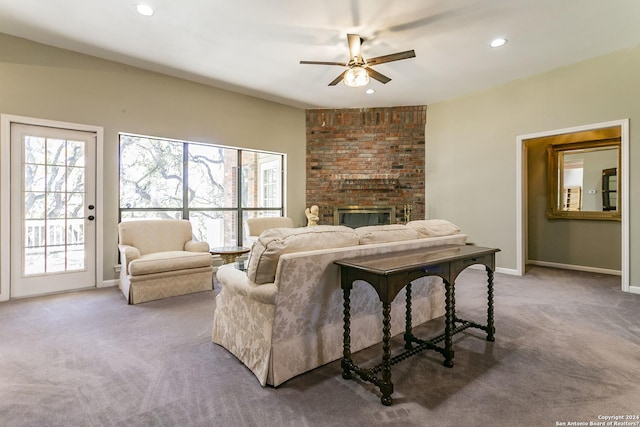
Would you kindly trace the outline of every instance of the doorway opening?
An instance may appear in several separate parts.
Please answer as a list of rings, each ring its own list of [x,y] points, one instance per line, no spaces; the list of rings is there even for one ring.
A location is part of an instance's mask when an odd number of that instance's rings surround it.
[[[529,238],[532,231],[529,229],[530,215],[545,215],[546,203],[540,213],[539,204],[531,203],[530,188],[530,175],[528,170],[530,150],[529,142],[533,140],[590,131],[596,131],[600,129],[618,127],[620,134],[620,172],[619,176],[620,184],[620,234],[619,238],[621,287],[623,291],[628,292],[640,293],[640,288],[629,286],[629,211],[628,205],[629,195],[629,119],[607,122],[518,136],[517,141],[517,235],[517,273],[523,276],[527,264],[531,261],[529,255]],[[547,265],[589,271],[588,267],[561,262],[556,264],[551,263]],[[595,268],[590,271],[608,272],[601,269]],[[566,219],[552,219],[551,221],[562,222]],[[544,262],[534,262],[530,263],[544,265]],[[571,234],[567,232],[567,240]],[[545,196],[544,203],[549,199]],[[545,164],[545,174],[547,169]]]

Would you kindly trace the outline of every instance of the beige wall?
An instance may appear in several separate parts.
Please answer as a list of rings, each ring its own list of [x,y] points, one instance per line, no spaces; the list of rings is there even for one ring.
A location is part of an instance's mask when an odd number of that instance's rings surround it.
[[[302,110],[245,96],[0,34],[0,113],[101,126],[105,129],[104,166],[104,280],[115,279],[113,267],[117,261],[117,132],[127,132],[284,152],[288,154],[288,176],[287,183],[288,213],[298,225],[304,225],[305,189],[305,118]],[[640,174],[638,152],[640,133],[634,132],[634,119],[640,119],[640,88],[636,73],[640,67],[640,47],[619,52],[428,107],[426,146],[426,217],[447,218],[458,224],[479,244],[500,247],[498,267],[516,269],[516,136],[626,118],[630,118],[630,178],[632,195]],[[632,199],[630,203],[630,249],[631,285],[640,285],[640,272],[632,266],[640,264],[640,226],[635,226],[633,218],[640,201]]]
[[[640,224],[637,219],[640,206],[640,199],[632,197],[640,176],[640,133],[634,125],[640,118],[640,86],[637,75],[640,68],[640,47],[597,58],[445,102],[431,105],[427,108],[426,165],[426,184],[427,218],[447,218],[461,226],[470,236],[470,240],[486,246],[495,246],[502,249],[497,260],[498,266],[507,269],[517,269],[516,184],[517,136],[629,118],[630,124],[630,281],[632,286],[640,285],[640,270],[634,267],[640,264]]]
[[[97,159],[104,164],[104,280],[116,279],[113,267],[117,262],[118,156],[118,131],[281,152],[288,154],[288,174],[287,185],[288,213],[298,225],[304,224],[305,192],[305,110],[290,107],[178,79],[0,34],[0,113],[99,126],[104,127],[104,159]]]

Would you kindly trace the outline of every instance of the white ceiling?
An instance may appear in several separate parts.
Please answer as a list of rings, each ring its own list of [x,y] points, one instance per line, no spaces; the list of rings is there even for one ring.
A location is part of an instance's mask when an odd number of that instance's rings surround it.
[[[68,49],[298,107],[309,108],[348,108],[430,104],[611,52],[640,45],[640,0],[179,0],[0,0],[0,32]],[[362,49],[363,57],[368,58],[414,49],[416,58],[378,65],[375,69],[393,79],[385,85],[373,80],[369,85],[377,93],[367,96],[362,88],[350,88],[341,83],[330,88],[328,84],[344,70],[339,66],[299,65],[301,60],[346,62],[349,58],[346,33],[356,33],[366,39]],[[156,10],[151,18],[137,14],[133,5],[142,2],[149,4]],[[510,40],[503,48],[492,49],[487,45],[495,36],[504,36]]]

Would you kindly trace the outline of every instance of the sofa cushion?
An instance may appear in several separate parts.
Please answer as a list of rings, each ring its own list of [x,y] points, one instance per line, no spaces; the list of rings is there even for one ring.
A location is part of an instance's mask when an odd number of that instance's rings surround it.
[[[413,240],[427,236],[421,235],[418,228],[410,227],[400,224],[392,224],[390,225],[381,225],[360,227],[355,229],[356,232],[359,236],[359,243],[362,245],[378,243],[385,243],[398,241]]]
[[[128,273],[132,276],[137,276],[170,271],[174,271],[211,266],[212,262],[211,254],[206,252],[168,251],[166,252],[158,252],[142,256],[130,262]]]
[[[279,259],[282,254],[321,249],[354,246],[359,245],[359,236],[352,228],[341,226],[319,225],[319,226],[299,228],[277,228],[264,231],[252,247],[247,274],[250,280],[256,284],[272,283],[275,279],[276,270]]]
[[[422,229],[428,234],[424,237],[437,237],[451,235],[460,233],[460,228],[456,225],[447,220],[437,219],[432,219],[428,220],[417,220],[408,222],[407,225],[409,227]]]

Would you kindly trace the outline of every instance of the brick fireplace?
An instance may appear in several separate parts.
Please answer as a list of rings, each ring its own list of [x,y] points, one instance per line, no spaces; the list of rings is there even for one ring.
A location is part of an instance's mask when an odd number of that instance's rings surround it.
[[[335,225],[345,225],[354,228],[371,225],[379,225],[396,223],[395,206],[336,206],[334,209],[333,220]]]
[[[406,211],[411,210],[411,219],[424,219],[425,195],[425,140],[426,106],[405,106],[401,107],[351,109],[312,109],[306,111],[306,147],[307,151],[306,168],[307,179],[306,188],[306,202],[308,206],[318,205],[320,209],[320,224],[334,224],[334,209],[343,206],[376,207],[394,207],[396,222],[404,222]]]

